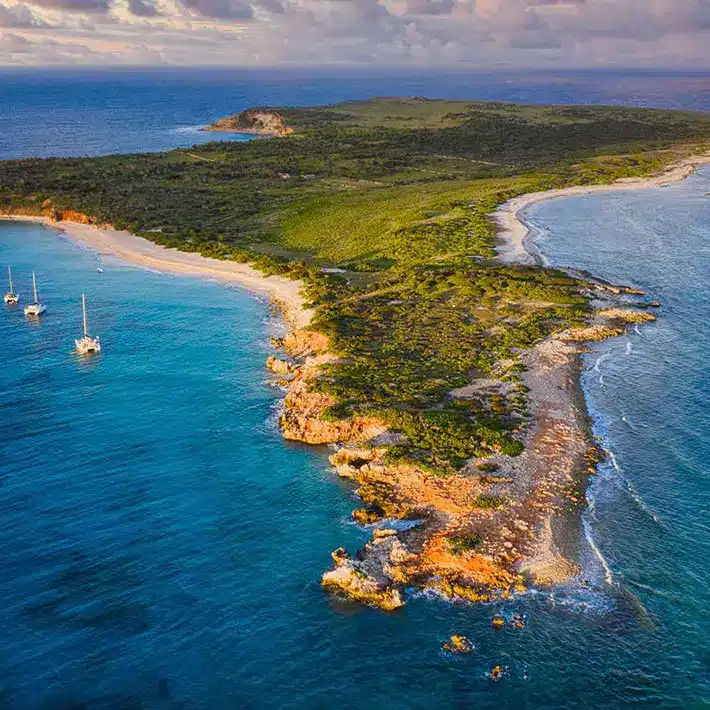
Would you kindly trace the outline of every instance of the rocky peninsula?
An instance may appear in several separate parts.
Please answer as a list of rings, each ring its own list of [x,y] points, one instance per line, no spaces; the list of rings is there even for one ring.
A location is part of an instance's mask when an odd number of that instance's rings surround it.
[[[623,108],[539,107],[401,98],[305,109],[253,109],[221,122],[221,130],[266,131],[282,140],[209,144],[163,154],[0,163],[0,211],[48,220],[123,257],[158,268],[181,269],[237,281],[286,302],[292,332],[279,342],[268,366],[286,390],[280,424],[286,439],[332,446],[330,461],[337,474],[352,481],[360,501],[352,519],[370,532],[370,540],[358,551],[335,550],[321,581],[327,590],[388,611],[402,607],[411,587],[462,600],[481,601],[521,593],[531,584],[556,584],[578,575],[578,525],[587,483],[602,453],[592,440],[579,384],[580,357],[588,342],[618,335],[631,324],[653,320],[652,303],[632,288],[604,283],[585,274],[542,267],[524,251],[525,228],[517,223],[517,212],[532,193],[540,199],[567,191],[655,176],[700,154],[710,148],[710,116]]]
[[[280,423],[285,438],[312,444],[338,444],[330,460],[337,474],[352,481],[364,507],[352,511],[353,520],[372,529],[372,539],[353,557],[341,547],[332,553],[333,567],[322,576],[324,588],[390,612],[405,604],[405,589],[415,587],[455,599],[486,601],[525,591],[529,584],[548,585],[563,583],[580,573],[575,555],[580,511],[584,507],[586,486],[603,454],[592,439],[579,382],[580,360],[587,343],[621,335],[630,324],[654,321],[656,317],[645,308],[638,290],[591,281],[584,286],[584,293],[595,305],[587,326],[560,331],[519,355],[524,366],[522,381],[530,409],[524,428],[525,451],[519,456],[494,455],[470,460],[459,471],[445,476],[410,463],[393,465],[387,461],[387,449],[398,440],[398,434],[377,417],[357,416],[347,420],[335,420],[326,415],[334,400],[309,386],[336,357],[328,352],[328,340],[308,330],[297,331],[275,344],[289,360],[270,359],[271,370],[289,377],[280,381],[287,391]],[[450,397],[464,400],[486,394],[502,393],[512,388],[505,380],[486,377],[450,393]]]

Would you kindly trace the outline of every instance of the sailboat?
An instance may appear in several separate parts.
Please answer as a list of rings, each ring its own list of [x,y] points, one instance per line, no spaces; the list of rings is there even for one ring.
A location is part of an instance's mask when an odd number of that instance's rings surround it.
[[[4,296],[4,303],[9,305],[13,305],[18,303],[19,299],[19,295],[14,292],[11,270],[10,266],[8,266],[9,290]]]
[[[46,311],[46,306],[39,302],[35,273],[32,271],[33,284],[34,302],[26,306],[24,310],[25,315],[37,317]]]
[[[82,339],[75,340],[76,350],[78,353],[83,355],[100,352],[101,348],[99,337],[91,337],[88,332],[85,294],[82,292],[83,335]]]

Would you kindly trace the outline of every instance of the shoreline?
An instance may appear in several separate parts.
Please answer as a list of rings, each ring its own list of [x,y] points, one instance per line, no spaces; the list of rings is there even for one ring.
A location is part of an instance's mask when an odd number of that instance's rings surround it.
[[[365,507],[353,512],[353,519],[365,527],[377,522],[391,527],[373,529],[372,538],[353,559],[341,548],[333,553],[334,567],[323,575],[323,587],[388,611],[404,605],[407,586],[439,592],[450,598],[482,601],[508,597],[532,584],[545,587],[567,583],[581,574],[582,520],[589,480],[599,459],[580,378],[582,356],[589,341],[619,335],[633,321],[624,317],[616,295],[630,291],[590,279],[587,295],[595,301],[596,313],[589,327],[556,334],[524,353],[524,383],[529,392],[530,419],[525,437],[525,451],[518,457],[495,455],[496,476],[483,476],[475,461],[445,480],[413,467],[386,463],[382,456],[393,435],[376,418],[332,421],[320,417],[331,402],[308,387],[323,365],[334,359],[325,337],[307,330],[312,314],[299,293],[301,283],[276,276],[265,276],[250,266],[159,246],[148,240],[110,227],[32,215],[0,215],[0,219],[38,222],[97,252],[161,271],[212,278],[238,284],[251,292],[270,297],[281,306],[291,333],[274,346],[289,358],[270,357],[266,367],[284,378],[280,381],[287,390],[280,424],[284,438],[311,444],[337,443],[338,450],[329,458],[337,473],[357,484],[356,492]],[[528,206],[544,200],[593,192],[656,186],[688,177],[696,167],[710,162],[710,155],[690,158],[658,177],[599,186],[577,187],[523,195],[501,206],[495,215],[505,215],[499,237],[511,244],[500,256],[502,263],[537,264],[524,245],[530,230],[519,213]],[[474,519],[485,536],[482,548],[474,555],[458,555],[446,545]],[[505,509],[471,511],[471,500],[486,496],[507,501]],[[403,530],[390,522],[396,519],[419,521]]]
[[[184,275],[211,278],[226,283],[236,284],[253,294],[267,297],[280,308],[288,325],[295,330],[307,327],[312,317],[312,309],[307,308],[304,299],[300,294],[301,282],[274,275],[266,276],[247,264],[204,257],[195,252],[184,252],[159,245],[125,231],[116,230],[107,225],[88,224],[67,220],[56,221],[41,215],[0,214],[0,220],[28,222],[33,222],[62,233],[76,243],[94,250],[97,254],[115,257],[129,264],[147,267],[160,271]]]
[[[612,192],[663,187],[686,179],[699,168],[710,163],[710,153],[689,157],[669,167],[660,174],[646,178],[627,178],[605,185],[574,186],[526,194],[516,197],[499,206],[490,216],[498,227],[496,253],[500,263],[515,265],[542,265],[539,257],[528,249],[526,243],[533,229],[525,220],[523,213],[525,209],[535,204],[549,200],[606,192]]]
[[[598,462],[593,455],[579,456],[585,443],[589,452],[600,451],[594,435],[586,394],[582,382],[583,356],[591,342],[616,336],[625,332],[631,321],[624,324],[612,318],[600,321],[599,314],[615,304],[612,295],[616,287],[585,273],[577,272],[578,276],[589,280],[597,327],[622,326],[619,331],[577,342],[562,343],[559,336],[548,339],[527,354],[526,385],[530,386],[531,423],[521,461],[512,463],[510,472],[528,471],[526,476],[544,475],[544,468],[565,466],[557,476],[548,476],[544,487],[569,486],[566,498],[575,504],[571,509],[553,508],[538,533],[533,552],[521,562],[519,569],[544,586],[568,582],[582,572],[580,561],[582,548],[590,542],[584,539],[582,516],[588,505],[587,491]],[[535,228],[524,220],[524,209],[547,200],[598,193],[661,187],[686,179],[699,168],[710,163],[710,154],[689,157],[656,176],[618,181],[610,185],[580,186],[527,194],[512,199],[500,206],[491,216],[499,227],[498,260],[504,264],[535,266],[545,265],[532,240]],[[558,450],[552,462],[543,449],[550,444],[550,432],[555,437]],[[546,348],[557,348],[552,358],[539,357]],[[612,291],[607,296],[600,299],[599,291]]]

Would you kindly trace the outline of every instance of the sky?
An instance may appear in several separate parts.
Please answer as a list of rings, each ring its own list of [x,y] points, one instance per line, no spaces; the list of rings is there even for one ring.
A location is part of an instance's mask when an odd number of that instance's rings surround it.
[[[0,0],[0,66],[26,65],[119,66],[262,66],[364,64],[379,66],[503,68],[567,69],[578,68],[637,68],[702,69],[710,67],[710,0]]]

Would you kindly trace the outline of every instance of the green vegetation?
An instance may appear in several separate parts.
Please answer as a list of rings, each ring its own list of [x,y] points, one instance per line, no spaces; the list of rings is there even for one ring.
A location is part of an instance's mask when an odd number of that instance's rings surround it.
[[[482,495],[477,497],[474,503],[474,507],[481,509],[491,510],[500,508],[505,504],[499,497],[491,495]]]
[[[532,191],[646,175],[710,145],[710,117],[700,114],[620,108],[526,106],[409,99],[379,99],[330,107],[277,110],[295,132],[287,137],[255,140],[247,143],[212,143],[167,153],[83,159],[24,160],[0,163],[0,209],[36,212],[74,210],[165,245],[218,258],[249,262],[268,274],[281,274],[302,280],[316,309],[315,328],[329,335],[340,360],[329,366],[314,387],[335,397],[329,416],[378,415],[402,438],[388,453],[390,461],[412,460],[441,474],[457,469],[468,459],[498,453],[516,455],[522,451],[521,432],[527,412],[525,389],[520,381],[519,352],[555,331],[585,322],[589,308],[575,280],[556,270],[502,266],[494,262],[495,228],[487,215],[508,198]],[[480,375],[510,384],[495,394],[451,395]],[[338,267],[343,273],[325,274],[321,267]]]
[[[470,552],[475,552],[480,545],[482,544],[483,540],[481,536],[476,533],[464,536],[455,536],[447,539],[447,541],[453,554],[460,555]]]

